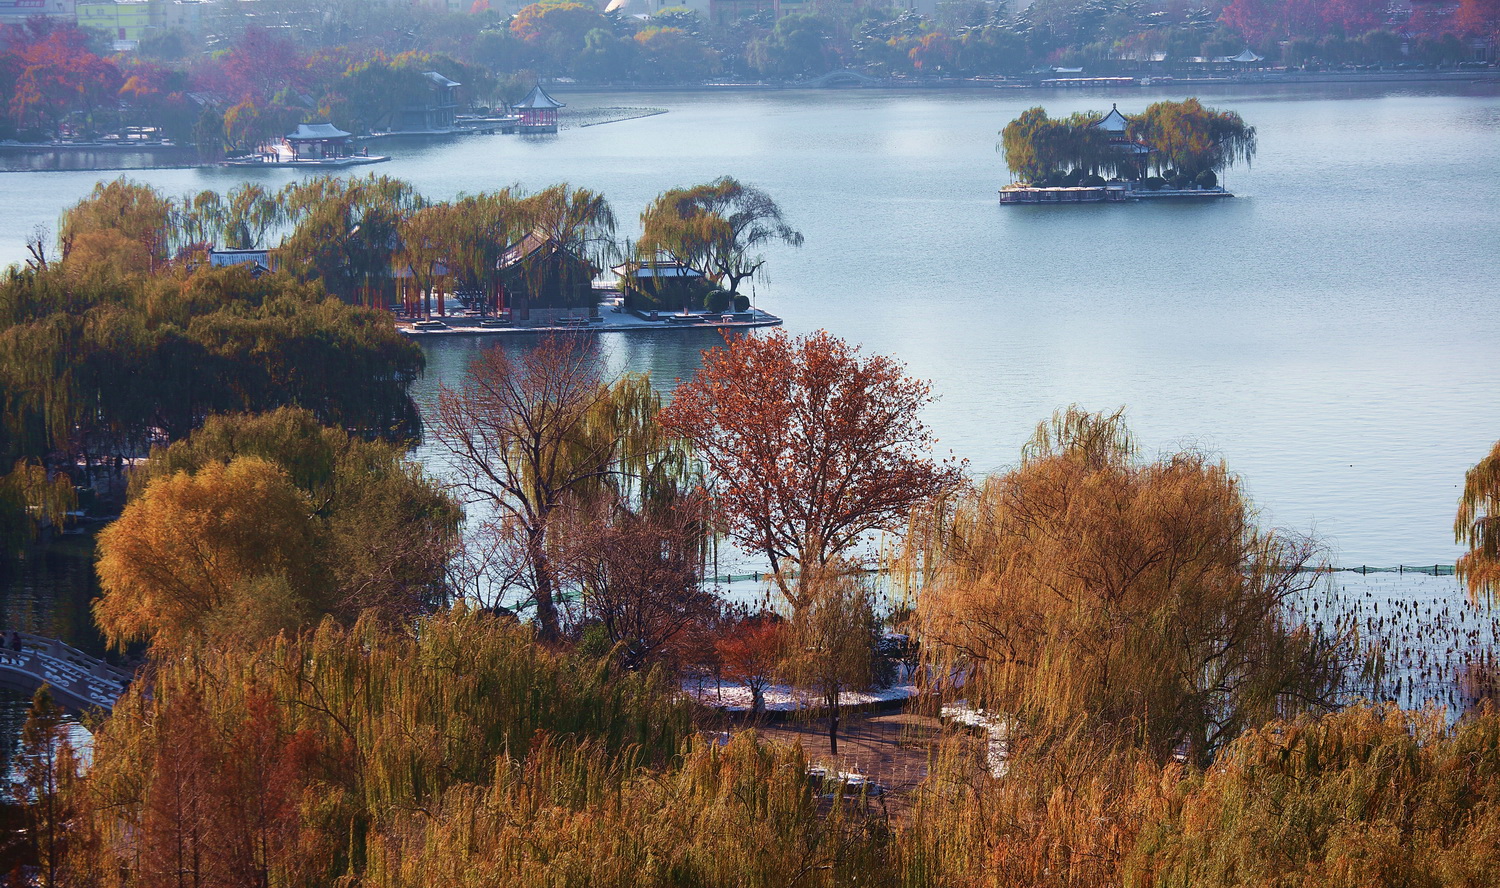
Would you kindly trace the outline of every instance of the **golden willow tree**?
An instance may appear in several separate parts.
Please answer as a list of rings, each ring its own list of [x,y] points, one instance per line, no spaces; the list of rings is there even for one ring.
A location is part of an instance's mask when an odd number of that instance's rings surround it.
[[[972,703],[1003,713],[1011,720],[1011,754],[1042,751],[1071,737],[1109,748],[1140,750],[1159,762],[1181,753],[1200,765],[1245,729],[1274,718],[1334,705],[1342,685],[1346,639],[1327,638],[1292,620],[1284,606],[1310,589],[1319,552],[1310,540],[1258,529],[1236,477],[1198,453],[1178,453],[1147,462],[1138,459],[1120,415],[1089,414],[1070,407],[1039,427],[1018,468],[948,498],[913,530],[907,564],[922,580],[917,612],[924,645],[939,672],[965,675],[963,693]]]
[[[845,806],[821,802],[800,749],[760,743],[746,731],[725,748],[696,738],[687,704],[657,675],[614,669],[609,663],[546,650],[512,620],[459,607],[399,632],[367,619],[348,629],[328,621],[315,631],[268,640],[253,650],[195,650],[159,663],[153,683],[138,682],[96,731],[92,768],[61,791],[71,826],[61,884],[122,888],[268,886],[636,886],[808,886],[893,884],[885,851],[888,831]]]
[[[93,605],[97,622],[111,644],[147,640],[159,651],[200,645],[252,644],[283,630],[295,632],[329,615],[351,624],[364,613],[398,625],[447,601],[447,567],[458,541],[459,508],[405,456],[405,448],[320,426],[310,411],[283,409],[262,414],[213,417],[188,438],[153,450],[149,462],[131,475],[131,498],[120,518],[100,534],[98,568],[103,594]]]
[[[1454,525],[1456,541],[1468,547],[1468,551],[1457,561],[1457,574],[1466,581],[1471,599],[1491,598],[1500,586],[1500,441],[1489,454],[1466,473],[1464,490]]]
[[[642,263],[665,257],[696,270],[735,296],[741,285],[759,275],[766,260],[760,251],[773,242],[800,249],[805,236],[787,223],[779,205],[764,190],[727,176],[690,188],[673,188],[659,195],[641,214],[643,233],[635,252]]]
[[[1136,157],[1110,141],[1110,134],[1096,126],[1106,116],[1098,111],[1076,112],[1066,118],[1050,118],[1042,107],[1030,108],[1000,131],[1008,168],[1022,181],[1037,183],[1053,172],[1079,171],[1090,174],[1135,177],[1151,169],[1194,177],[1206,172],[1218,172],[1239,162],[1250,164],[1257,150],[1256,131],[1235,112],[1205,107],[1194,97],[1180,102],[1168,101],[1156,102],[1139,115],[1130,118],[1127,133],[1129,140],[1146,143],[1152,150],[1146,157],[1146,169],[1139,168]]]
[[[1024,112],[1001,131],[1002,147],[1010,170],[1022,181],[1037,183],[1053,171],[1079,169],[1090,173],[1113,172],[1123,158],[1109,143],[1107,134],[1094,126],[1104,115],[1099,112],[1076,112],[1067,118],[1050,118],[1044,109],[1038,106]]]
[[[1142,140],[1152,147],[1148,165],[1161,172],[1172,170],[1191,177],[1206,172],[1219,172],[1240,162],[1250,165],[1257,150],[1256,128],[1247,125],[1237,112],[1205,107],[1194,97],[1180,102],[1165,101],[1155,103],[1130,121],[1129,132],[1132,138]]]

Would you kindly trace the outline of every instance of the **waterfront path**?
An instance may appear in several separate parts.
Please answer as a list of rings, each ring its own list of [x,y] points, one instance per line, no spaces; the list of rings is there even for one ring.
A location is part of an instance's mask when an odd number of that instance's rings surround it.
[[[397,327],[400,332],[419,337],[463,335],[515,335],[572,332],[603,333],[717,328],[744,329],[782,325],[783,319],[757,309],[742,313],[681,315],[662,311],[656,318],[643,318],[624,310],[616,311],[609,303],[601,306],[600,317],[591,322],[540,326],[519,325],[503,327],[480,327],[481,318],[456,315],[440,316],[434,314],[433,319],[442,321],[448,327],[437,329],[420,329],[413,326],[413,320],[404,318],[397,321]]]
[[[11,631],[0,636],[0,686],[27,693],[34,693],[43,683],[48,685],[55,701],[64,708],[78,713],[95,708],[109,711],[127,688],[134,676],[130,672],[118,668],[54,639]]]

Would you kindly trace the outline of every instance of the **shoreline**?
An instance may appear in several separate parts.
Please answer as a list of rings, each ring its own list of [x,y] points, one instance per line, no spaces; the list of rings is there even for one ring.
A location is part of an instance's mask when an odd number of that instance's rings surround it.
[[[571,94],[638,94],[760,92],[834,93],[850,91],[902,93],[941,91],[1019,91],[1056,92],[1099,91],[1098,87],[1044,84],[1038,79],[1008,79],[999,76],[927,81],[892,81],[826,86],[810,83],[706,83],[669,85],[548,83],[550,90]],[[1143,88],[1159,90],[1196,89],[1205,87],[1264,88],[1269,86],[1298,87],[1422,84],[1500,86],[1500,68],[1470,71],[1380,72],[1273,72],[1216,77],[1155,74],[1119,75],[1133,80],[1117,84],[1111,88],[1127,91]],[[125,172],[156,170],[230,168],[317,168],[311,164],[235,164],[226,160],[204,162],[192,158],[192,147],[171,145],[142,145],[0,141],[0,157],[67,158],[91,153],[138,160],[161,155],[162,162],[113,165],[26,167],[0,168],[0,174],[32,173]],[[407,137],[438,137],[483,134],[483,130],[456,130],[443,132],[375,134],[355,137],[361,141]],[[608,120],[579,123],[578,128],[655,116],[659,109],[630,109],[654,112]]]
[[[783,325],[784,319],[758,309],[747,312],[752,317],[724,320],[729,315],[663,315],[655,319],[643,318],[616,309],[602,312],[600,317],[585,324],[540,324],[532,326],[508,326],[482,327],[483,317],[437,316],[430,319],[448,325],[439,329],[416,329],[415,324],[428,319],[399,319],[394,323],[398,332],[413,338],[469,336],[542,335],[565,333],[599,334],[680,330],[730,329],[745,330]]]

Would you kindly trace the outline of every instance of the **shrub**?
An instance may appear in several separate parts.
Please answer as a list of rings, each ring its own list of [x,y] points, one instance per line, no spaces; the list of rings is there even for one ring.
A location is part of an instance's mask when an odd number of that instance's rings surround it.
[[[1216,174],[1211,170],[1205,170],[1199,173],[1195,180],[1198,187],[1203,188],[1215,188],[1218,184],[1218,180]]]
[[[1182,189],[1187,187],[1191,184],[1192,180],[1188,177],[1184,175],[1178,175],[1169,179],[1168,182],[1173,189]]]
[[[722,312],[728,309],[731,303],[731,296],[726,292],[720,289],[710,290],[705,299],[705,304],[710,312]]]
[[[1166,181],[1161,177],[1153,176],[1145,179],[1142,184],[1146,190],[1155,191],[1159,190],[1166,186]]]
[[[750,308],[750,301],[749,297],[743,294],[736,294],[733,298],[733,302],[734,310],[738,312],[748,311]]]
[[[1086,187],[1103,187],[1106,183],[1104,178],[1098,175],[1089,175],[1080,180],[1079,184]]]
[[[1085,176],[1084,170],[1079,169],[1075,169],[1070,171],[1065,175],[1063,184],[1067,187],[1077,187]]]

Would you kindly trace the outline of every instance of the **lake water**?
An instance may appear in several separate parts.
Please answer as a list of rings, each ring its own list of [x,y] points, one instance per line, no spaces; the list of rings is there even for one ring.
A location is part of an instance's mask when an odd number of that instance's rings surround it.
[[[1145,451],[1205,447],[1242,475],[1266,522],[1320,534],[1341,564],[1447,564],[1456,556],[1451,523],[1464,473],[1500,436],[1500,90],[1493,86],[1397,86],[1198,89],[1206,103],[1239,111],[1260,133],[1255,168],[1230,170],[1225,182],[1239,197],[1207,204],[1001,208],[995,190],[1007,180],[995,131],[1034,103],[1055,115],[1118,104],[1128,114],[1172,93],[1138,89],[1114,93],[1005,91],[567,94],[573,109],[648,104],[668,114],[565,131],[555,137],[483,136],[381,143],[396,159],[373,170],[409,180],[434,199],[515,184],[534,189],[563,180],[605,192],[631,237],[639,210],[660,191],[729,174],[770,190],[806,237],[805,249],[773,251],[769,280],[755,286],[756,301],[800,333],[821,328],[904,361],[942,397],[926,416],[948,448],[982,472],[1012,464],[1035,423],[1070,402],[1098,410],[1124,406]],[[0,173],[0,262],[20,261],[24,239],[90,190],[101,172]],[[661,381],[689,375],[714,334],[678,331],[600,339],[613,368],[649,370]],[[1462,604],[1453,580],[1383,576],[1375,587],[1349,586],[1351,597]],[[430,366],[417,395],[428,400],[440,379],[457,379],[474,350],[494,343],[452,338],[426,344]],[[233,187],[245,171],[173,169],[128,173],[171,192]],[[6,598],[7,624],[57,621],[19,575]],[[249,174],[274,187],[300,173],[270,170]]]
[[[1457,553],[1450,525],[1464,472],[1500,437],[1500,265],[1500,92],[1494,85],[1199,89],[1206,103],[1237,110],[1260,131],[1260,152],[1252,169],[1234,168],[1225,178],[1237,199],[1197,205],[999,207],[995,190],[1008,179],[995,146],[997,129],[1038,102],[1054,114],[1118,103],[1127,114],[1174,93],[1140,89],[1110,93],[1013,91],[669,93],[564,96],[573,108],[651,104],[670,113],[527,139],[501,135],[382,143],[396,159],[374,170],[407,179],[436,199],[512,184],[534,189],[562,180],[602,191],[612,200],[626,236],[636,233],[638,210],[661,190],[730,174],[768,189],[806,236],[806,248],[773,252],[769,280],[755,287],[757,304],[784,317],[793,332],[822,328],[907,362],[912,373],[932,380],[941,398],[928,415],[943,444],[982,472],[1011,464],[1034,424],[1069,402],[1100,410],[1123,405],[1147,452],[1192,445],[1223,455],[1272,523],[1322,534],[1343,564],[1450,563]],[[100,172],[0,173],[0,261],[18,260],[25,236],[91,189]],[[651,370],[663,379],[688,374],[710,336],[684,332],[603,342],[615,366]],[[247,174],[236,169],[131,171],[130,175],[171,192],[230,187]],[[432,371],[423,387],[459,372],[474,342],[450,341],[428,348]],[[275,186],[300,173],[272,170],[253,174]]]

